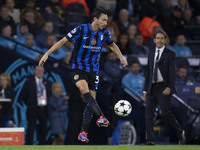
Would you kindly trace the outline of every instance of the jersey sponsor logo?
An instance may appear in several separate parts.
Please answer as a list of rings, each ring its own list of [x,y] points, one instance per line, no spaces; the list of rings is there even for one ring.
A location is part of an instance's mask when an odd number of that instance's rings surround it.
[[[72,35],[71,33],[70,33],[67,34],[71,39]]]
[[[77,74],[75,75],[74,76],[74,80],[77,80],[79,77],[79,75]]]
[[[93,49],[100,50],[101,48],[102,47],[89,46],[83,45],[83,48]]]

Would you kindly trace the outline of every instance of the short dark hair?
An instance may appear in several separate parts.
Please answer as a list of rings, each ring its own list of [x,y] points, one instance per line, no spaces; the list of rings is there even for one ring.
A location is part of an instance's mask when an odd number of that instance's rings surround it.
[[[131,67],[133,64],[137,64],[140,65],[140,63],[138,59],[133,60],[131,61],[129,66]]]
[[[93,12],[92,15],[92,19],[95,17],[99,19],[99,17],[102,15],[100,14],[104,14],[107,15],[107,11],[101,7],[100,8],[96,8]]]
[[[137,36],[142,36],[143,38],[143,35],[139,32],[138,31],[135,35],[135,39]]]
[[[26,26],[28,25],[24,22],[20,23],[19,27],[20,25],[20,29],[22,26]]]
[[[11,31],[12,29],[11,25],[7,24],[5,24],[3,23],[0,27],[0,34],[2,34],[4,29],[5,28],[9,26],[11,27]]]
[[[165,39],[167,39],[167,34],[164,32],[166,31],[161,30],[157,31],[154,35],[154,39],[155,39],[157,34],[160,33],[164,35]]]
[[[184,36],[184,37],[186,36],[182,33],[180,33],[176,35],[176,39],[180,36]]]
[[[186,69],[187,71],[187,67],[184,65],[179,65],[178,68],[178,70],[182,68],[182,69]]]

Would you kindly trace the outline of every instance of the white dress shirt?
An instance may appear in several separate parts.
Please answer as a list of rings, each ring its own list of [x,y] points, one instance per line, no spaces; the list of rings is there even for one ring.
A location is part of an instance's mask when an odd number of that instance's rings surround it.
[[[44,83],[43,85],[43,93],[42,91],[43,94],[38,95],[38,87],[40,82],[42,82],[43,84],[43,79],[40,79],[35,76],[36,83],[37,95],[37,105],[40,106],[46,106],[47,104],[46,87],[45,89]]]
[[[153,70],[154,70],[156,62],[156,58],[158,54],[158,50],[160,50],[159,55],[158,61],[159,61],[161,57],[164,50],[165,46],[162,47],[158,49],[156,46],[156,49],[154,59],[154,65]],[[164,80],[161,74],[159,67],[158,68],[158,76],[157,74],[158,79],[157,82],[164,82]],[[153,83],[154,83],[153,79],[153,75],[152,78]],[[154,71],[153,74],[154,76]]]

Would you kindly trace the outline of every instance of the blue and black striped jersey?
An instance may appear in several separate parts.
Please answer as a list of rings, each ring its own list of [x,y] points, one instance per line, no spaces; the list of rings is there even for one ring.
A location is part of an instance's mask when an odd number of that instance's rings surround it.
[[[70,32],[68,33],[66,37],[70,42],[75,41],[74,46],[74,47],[70,61],[70,62],[72,69],[76,69],[83,70],[87,72],[97,72],[98,74],[99,68],[99,60],[100,54],[102,47],[105,42],[109,45],[113,43],[113,41],[107,29],[101,29],[96,33],[92,30],[91,25],[91,23],[87,23],[89,24],[83,24],[75,28]]]

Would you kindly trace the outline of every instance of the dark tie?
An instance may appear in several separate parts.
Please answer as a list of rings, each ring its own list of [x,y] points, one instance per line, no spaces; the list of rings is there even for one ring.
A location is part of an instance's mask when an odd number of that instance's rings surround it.
[[[155,64],[154,73],[154,77],[153,75],[154,79],[153,77],[155,83],[156,81],[157,83],[158,77],[158,64],[159,60],[160,50],[157,50],[157,55]]]

